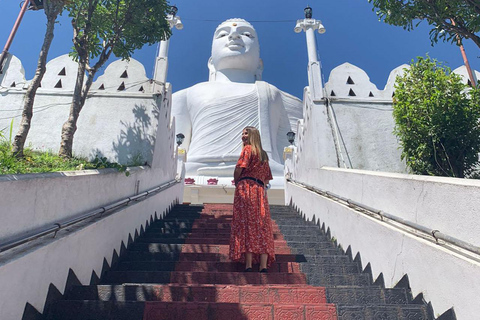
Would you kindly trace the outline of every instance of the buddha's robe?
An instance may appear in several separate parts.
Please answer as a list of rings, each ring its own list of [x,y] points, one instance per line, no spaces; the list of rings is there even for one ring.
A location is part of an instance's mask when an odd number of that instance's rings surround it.
[[[172,117],[175,117],[176,133],[182,133],[186,136],[183,147],[187,150],[186,176],[232,176],[234,167],[242,148],[241,133],[246,126],[254,126],[260,130],[263,148],[269,156],[273,176],[283,176],[283,148],[288,145],[286,133],[295,130],[296,121],[302,116],[302,102],[298,99],[281,91],[272,85],[262,81],[258,81],[253,84],[222,82],[204,82],[174,94],[172,104]]]

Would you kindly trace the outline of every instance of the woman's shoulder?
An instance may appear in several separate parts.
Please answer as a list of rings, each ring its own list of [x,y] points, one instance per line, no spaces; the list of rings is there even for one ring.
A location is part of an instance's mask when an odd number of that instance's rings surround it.
[[[252,149],[252,146],[250,145],[245,145],[242,150],[243,153],[251,153]]]

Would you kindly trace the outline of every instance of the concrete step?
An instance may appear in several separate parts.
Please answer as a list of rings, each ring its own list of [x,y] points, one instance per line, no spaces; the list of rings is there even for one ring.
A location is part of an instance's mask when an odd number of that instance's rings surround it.
[[[309,285],[319,286],[324,287],[352,286],[373,286],[372,281],[370,275],[366,274],[326,274],[317,273],[313,274],[307,274],[307,280]]]
[[[324,235],[318,233],[316,234],[312,232],[308,232],[310,233],[298,234],[284,234],[284,238],[287,242],[291,243],[306,242],[332,242],[331,239]]]
[[[302,255],[308,263],[348,263],[353,261],[346,255],[340,254],[336,254],[338,255]],[[338,250],[334,251],[338,253]]]
[[[341,305],[374,305],[397,304],[399,305],[408,304],[408,298],[405,289],[391,288],[381,288],[369,287],[363,288],[353,287],[351,288],[327,288],[327,298],[329,302]]]
[[[78,300],[59,300],[50,306],[48,312],[46,319],[49,320],[143,320],[143,316],[145,308],[145,302],[125,301],[100,301]]]
[[[365,306],[338,306],[338,320],[348,320],[352,319],[359,320],[384,319],[401,320],[427,320],[429,319],[426,306],[422,305],[369,305]]]
[[[140,283],[150,283],[165,284],[169,283],[184,284],[220,284],[243,285],[286,284],[307,284],[305,275],[302,273],[265,273],[253,272],[249,273],[229,272],[180,272],[160,271],[107,271],[102,284]]]
[[[357,274],[361,272],[359,269],[358,264],[353,262],[347,263],[328,263],[324,262],[322,263],[310,263],[302,263],[300,267],[303,272],[308,275],[317,273],[324,274]]]
[[[278,227],[279,227],[281,232],[284,233],[288,233],[295,230],[300,231],[306,231],[311,230],[315,231],[316,230],[321,231],[320,227],[316,225],[312,224],[298,224],[295,222],[289,222],[284,224],[280,224],[277,222]]]
[[[324,248],[307,248],[309,249],[301,248],[294,248],[290,247],[291,253],[299,254],[307,256],[315,256],[315,255],[319,256],[323,256],[336,255],[342,256],[345,254],[344,253],[337,249],[333,248],[328,248],[330,249]]]
[[[135,301],[194,302],[251,303],[283,303],[288,304],[307,303],[326,304],[325,288],[308,286],[303,285],[299,286],[291,285],[242,286],[224,285],[181,285],[129,284],[127,285],[75,286],[70,289],[65,298],[68,300],[90,300],[113,301]]]
[[[292,248],[299,250],[316,249],[336,249],[335,245],[332,241],[326,240],[316,242],[314,241],[307,241],[309,240],[303,241],[288,241],[287,239],[287,244]]]
[[[154,261],[125,261],[120,263],[117,269],[119,271],[126,271],[130,270],[143,271],[180,271],[203,272],[243,272],[245,268],[244,264],[236,262],[201,261],[164,261],[160,262]],[[274,262],[269,268],[269,273],[275,273],[279,272],[288,273],[300,273],[300,265],[296,262]],[[258,265],[254,265],[254,271],[258,271]]]
[[[228,254],[229,250],[229,245],[205,244],[178,244],[156,243],[147,243],[135,242],[129,246],[129,250],[136,251],[142,251],[155,253],[158,252],[164,252],[166,253],[171,252],[194,253],[213,253]],[[291,254],[290,248],[286,246],[276,247],[275,250],[275,254]]]
[[[324,238],[328,240],[330,239],[319,229],[315,229],[311,228],[309,229],[301,229],[299,230],[295,229],[291,229],[279,231],[279,233],[281,233],[285,239],[288,239],[292,237],[304,237],[315,236]],[[298,241],[297,239],[293,238],[292,239],[292,241]]]
[[[229,245],[231,239],[227,238],[217,238],[195,237],[192,236],[187,238],[156,238],[142,237],[137,240],[140,243],[155,243],[176,244],[210,244],[225,245]],[[286,240],[274,240],[275,247],[286,247],[287,245]],[[318,243],[319,247],[332,247],[331,243]],[[306,243],[305,246],[309,246]]]
[[[226,239],[230,239],[230,232],[206,232],[200,229],[195,229],[194,232],[170,232],[166,233],[161,231],[157,232],[149,230],[140,239],[147,238],[172,238],[185,239],[189,237],[196,238],[202,237],[205,238]],[[285,240],[280,232],[278,232],[273,234],[275,240]]]
[[[211,253],[183,253],[177,252],[159,253],[161,252],[156,253],[137,251],[128,251],[123,257],[122,255],[121,261],[210,261],[227,262],[231,262],[231,261],[227,254]],[[285,254],[275,254],[275,261],[280,262],[303,262],[307,261],[303,255]]]
[[[55,315],[47,320],[143,320],[181,320],[185,319],[206,320],[224,320],[267,319],[279,320],[302,319],[315,319],[332,320],[337,319],[335,306],[330,304],[261,304],[257,303],[251,304],[196,302],[128,302],[72,300],[68,301],[60,301],[52,307],[52,311]]]

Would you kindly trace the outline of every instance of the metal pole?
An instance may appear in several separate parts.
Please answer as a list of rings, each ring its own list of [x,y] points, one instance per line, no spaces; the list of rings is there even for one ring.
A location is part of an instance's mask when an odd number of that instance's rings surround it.
[[[0,56],[0,74],[3,73],[3,68],[4,62],[7,56],[9,48],[17,31],[21,21],[28,6],[31,0],[25,0],[20,12],[15,23],[3,50]]]
[[[476,87],[477,85],[477,81],[476,76],[473,72],[469,64],[468,58],[467,58],[465,50],[462,44],[459,45],[463,60],[467,70],[470,81],[473,87]]]
[[[474,89],[477,85],[477,81],[476,76],[473,72],[469,64],[468,57],[467,59],[466,53],[459,36],[457,35],[457,41],[460,48],[461,53],[463,58],[464,63],[466,67],[471,84]],[[455,25],[455,23],[453,19],[450,19],[451,22],[454,27]]]

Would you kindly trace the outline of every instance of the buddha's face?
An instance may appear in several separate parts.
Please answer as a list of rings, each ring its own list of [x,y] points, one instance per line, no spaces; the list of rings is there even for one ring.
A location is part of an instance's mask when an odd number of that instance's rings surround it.
[[[217,29],[214,35],[212,46],[212,61],[213,65],[217,71],[224,69],[240,69],[255,72],[259,65],[260,60],[259,53],[259,44],[256,32],[249,23],[240,21],[223,22]]]

